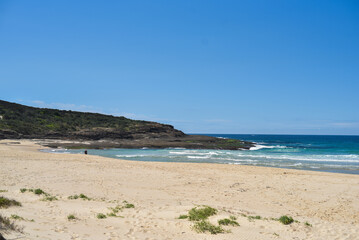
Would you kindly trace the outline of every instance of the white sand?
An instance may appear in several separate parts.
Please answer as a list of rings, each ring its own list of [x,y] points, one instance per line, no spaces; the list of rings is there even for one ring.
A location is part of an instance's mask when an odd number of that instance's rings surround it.
[[[12,144],[10,140],[1,140],[0,145],[0,190],[8,190],[0,195],[18,200],[24,206],[0,209],[0,214],[9,217],[14,213],[28,220],[16,221],[18,225],[24,226],[24,234],[16,233],[4,234],[5,238],[37,239],[186,239],[359,239],[359,175],[352,175],[233,165],[182,163],[156,163],[128,161],[80,154],[55,154],[39,152],[40,146],[31,141],[22,140],[20,144]],[[238,219],[240,227],[224,227],[232,232],[216,235],[197,233],[191,229],[193,222],[177,219],[180,214],[186,214],[192,207],[203,204],[219,209],[218,215],[209,218],[211,222],[216,223],[218,219],[235,215]],[[96,213],[110,213],[109,207],[113,207],[125,200],[134,204],[135,208],[125,209],[119,213],[123,218],[109,217],[105,219],[96,219]],[[258,220],[250,221],[240,214],[259,215],[263,218],[276,218],[286,214],[299,221],[287,226],[273,220]],[[57,196],[58,201],[41,201],[42,197],[29,192],[20,193],[20,188],[40,188],[49,193]],[[82,193],[95,199],[91,201],[78,200],[69,200],[68,196]],[[75,221],[67,221],[68,214],[73,214],[79,219]],[[307,220],[313,227],[304,226]]]

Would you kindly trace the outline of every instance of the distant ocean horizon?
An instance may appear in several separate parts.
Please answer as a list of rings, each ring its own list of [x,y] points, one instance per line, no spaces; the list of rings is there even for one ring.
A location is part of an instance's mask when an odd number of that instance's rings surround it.
[[[89,154],[128,160],[163,162],[181,162],[214,163],[240,165],[246,165],[283,168],[307,170],[354,174],[359,174],[359,136],[349,135],[281,135],[259,134],[199,134],[221,138],[228,138],[237,139],[254,142],[256,145],[249,150],[205,150],[174,148],[166,149],[107,149],[103,150],[89,149]],[[51,152],[67,153],[83,153],[83,150],[52,149]]]

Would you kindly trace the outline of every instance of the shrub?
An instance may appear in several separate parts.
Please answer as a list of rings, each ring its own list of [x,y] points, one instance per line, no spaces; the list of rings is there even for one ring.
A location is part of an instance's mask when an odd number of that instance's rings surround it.
[[[51,201],[58,200],[57,197],[48,195],[46,196],[41,200],[44,201]]]
[[[197,221],[204,220],[211,216],[215,215],[217,212],[217,210],[211,207],[207,206],[205,206],[198,208],[199,207],[192,208],[188,213],[188,217],[190,221]]]
[[[79,198],[80,198],[84,200],[92,200],[90,198],[85,195],[81,193],[79,196]]]
[[[91,200],[91,198],[90,198],[85,195],[81,193],[80,195],[76,195],[78,194],[70,196],[69,195],[68,199],[76,199],[80,198],[84,200]]]
[[[11,217],[11,219],[18,220],[24,220],[24,218],[19,216],[15,214],[12,214]]]
[[[45,194],[45,192],[41,189],[34,189],[33,192],[37,195]]]
[[[8,218],[7,217],[3,217],[0,213],[0,231],[6,232],[11,231],[23,232],[22,231],[23,228],[18,226]]]
[[[256,215],[258,216],[248,216],[249,221],[250,220],[255,220],[253,219],[259,220],[263,217]]]
[[[7,208],[13,206],[21,206],[21,203],[15,200],[6,198],[7,197],[0,196],[0,208]]]
[[[285,215],[283,217],[282,215],[279,219],[279,220],[282,224],[287,225],[292,224],[290,223],[294,222],[293,218],[291,217],[289,217]]]
[[[71,214],[67,216],[67,219],[70,220],[76,220],[77,218],[72,214]]]
[[[106,218],[106,215],[102,213],[98,213],[97,216],[98,219],[102,219]]]
[[[180,219],[187,219],[188,217],[188,215],[181,215],[177,218]]]
[[[218,224],[221,225],[226,225],[226,226],[230,225],[235,226],[239,226],[239,224],[236,220],[235,222],[235,219],[230,219],[226,218],[224,219],[218,220]]]
[[[80,197],[77,195],[71,195],[73,196],[69,196],[68,199],[78,199]]]
[[[204,233],[208,231],[209,232],[212,234],[224,233],[224,229],[220,226],[216,226],[205,220],[201,220],[196,222],[193,227],[197,232]]]
[[[124,206],[124,208],[134,208],[135,207],[134,204],[126,203]]]

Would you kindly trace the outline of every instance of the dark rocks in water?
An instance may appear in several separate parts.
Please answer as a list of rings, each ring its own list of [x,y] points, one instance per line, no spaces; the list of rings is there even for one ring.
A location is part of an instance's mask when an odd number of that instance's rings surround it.
[[[55,148],[61,147],[62,148],[75,148],[86,149],[90,148],[94,149],[117,148],[130,148],[137,149],[145,147],[154,149],[169,148],[203,149],[214,149],[237,150],[244,150],[254,146],[253,143],[239,140],[231,139],[223,139],[201,135],[187,135],[183,137],[173,138],[144,138],[132,140],[131,139],[101,140],[77,141],[73,141],[53,140],[49,139],[40,141],[40,144],[48,147]]]

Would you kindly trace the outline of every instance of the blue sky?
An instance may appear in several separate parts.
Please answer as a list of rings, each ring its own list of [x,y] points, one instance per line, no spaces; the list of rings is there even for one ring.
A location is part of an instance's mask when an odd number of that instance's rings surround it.
[[[0,74],[1,92],[0,99],[35,106],[97,112],[168,123],[188,133],[240,133],[293,134],[359,134],[359,1],[353,1],[258,0],[238,1],[34,1],[0,1]]]

